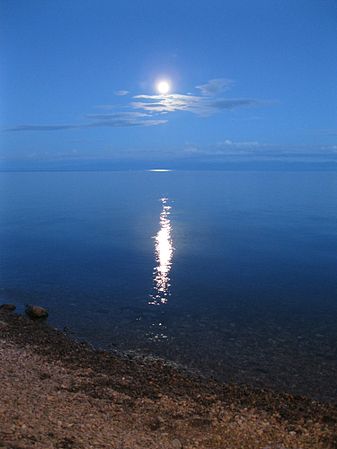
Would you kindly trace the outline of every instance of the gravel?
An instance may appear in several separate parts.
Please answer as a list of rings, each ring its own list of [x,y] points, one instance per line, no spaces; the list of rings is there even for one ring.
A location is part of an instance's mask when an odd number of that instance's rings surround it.
[[[223,385],[212,380],[199,377],[168,364],[161,360],[129,357],[124,354],[95,350],[83,342],[79,342],[50,327],[44,322],[33,321],[7,310],[0,310],[0,355],[1,359],[0,380],[0,448],[17,449],[85,449],[89,448],[142,449],[337,449],[337,405],[332,403],[321,403],[308,398],[277,393],[270,390],[258,390],[242,385]]]

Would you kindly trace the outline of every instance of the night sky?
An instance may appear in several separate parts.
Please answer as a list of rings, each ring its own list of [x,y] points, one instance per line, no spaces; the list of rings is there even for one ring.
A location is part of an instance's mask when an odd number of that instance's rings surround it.
[[[313,166],[334,168],[337,164],[336,83],[337,4],[332,0],[230,0],[194,1],[68,0],[0,0],[1,104],[0,111],[1,127],[0,140],[2,169],[49,169],[178,167],[183,168],[214,168],[238,165],[260,166],[292,164],[297,167]],[[166,82],[169,89],[166,94],[157,89],[160,81]]]

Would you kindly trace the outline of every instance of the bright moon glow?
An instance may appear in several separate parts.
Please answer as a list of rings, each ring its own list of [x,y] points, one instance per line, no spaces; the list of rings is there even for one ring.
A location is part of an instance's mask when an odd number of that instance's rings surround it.
[[[169,82],[163,80],[157,83],[157,89],[160,94],[166,94],[168,93],[170,89],[170,85]]]

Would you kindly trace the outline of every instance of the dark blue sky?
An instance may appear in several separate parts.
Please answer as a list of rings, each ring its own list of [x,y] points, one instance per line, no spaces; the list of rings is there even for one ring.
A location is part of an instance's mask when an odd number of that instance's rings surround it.
[[[336,82],[337,4],[331,0],[178,1],[34,0],[1,0],[1,138],[1,167],[82,167],[97,168],[152,166],[208,167],[241,162],[262,164],[266,162],[305,164],[309,163],[337,165]],[[162,79],[169,80],[172,90],[165,96],[156,92],[156,82]]]

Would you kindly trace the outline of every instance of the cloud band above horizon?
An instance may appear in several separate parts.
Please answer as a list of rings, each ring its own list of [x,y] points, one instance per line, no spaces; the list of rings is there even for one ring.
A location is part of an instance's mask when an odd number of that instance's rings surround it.
[[[91,121],[82,123],[48,124],[21,124],[5,128],[4,131],[12,132],[33,131],[59,131],[75,129],[86,129],[102,127],[118,128],[127,127],[149,127],[161,125],[168,123],[168,118],[162,119],[161,115],[182,111],[188,112],[196,115],[202,117],[210,116],[225,110],[231,110],[244,107],[253,107],[260,106],[267,103],[257,99],[245,98],[225,98],[222,93],[232,87],[233,81],[223,78],[217,78],[195,87],[201,94],[183,94],[175,93],[164,95],[160,95],[138,94],[130,97],[132,100],[125,106],[121,106],[122,110],[111,114],[89,114],[85,115],[85,119],[91,119]],[[114,94],[121,97],[126,97],[130,92],[126,90],[117,90]],[[116,107],[119,105],[109,105],[112,107]]]

